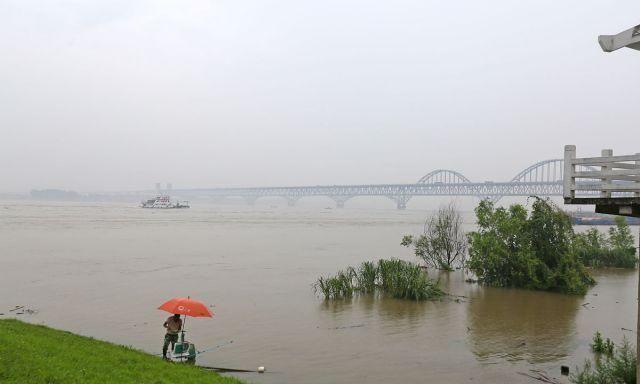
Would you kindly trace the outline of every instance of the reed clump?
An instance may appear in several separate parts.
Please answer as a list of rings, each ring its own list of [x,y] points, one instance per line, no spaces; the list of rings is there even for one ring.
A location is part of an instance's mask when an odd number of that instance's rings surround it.
[[[348,298],[353,296],[354,291],[356,290],[356,286],[354,284],[354,278],[357,276],[355,271],[351,266],[344,271],[340,271],[334,276],[324,277],[320,277],[314,285],[316,292],[320,292],[328,299]]]
[[[323,295],[325,299],[340,299],[349,298],[358,294],[373,294],[377,292],[401,299],[426,300],[437,298],[443,295],[443,291],[438,287],[438,282],[430,279],[419,265],[402,260],[394,259],[381,259],[376,263],[369,261],[363,263],[356,268],[350,267],[343,271],[339,271],[335,276],[321,277],[314,283],[315,292]]]

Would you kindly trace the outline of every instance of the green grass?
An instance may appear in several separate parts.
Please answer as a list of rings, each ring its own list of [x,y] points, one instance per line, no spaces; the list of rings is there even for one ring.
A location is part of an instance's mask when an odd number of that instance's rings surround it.
[[[0,323],[0,383],[31,383],[54,384],[80,383],[84,384],[121,383],[228,383],[239,384],[244,382],[234,378],[221,376],[194,366],[171,363],[132,348],[85,337],[39,325],[34,325],[11,319],[2,319]]]

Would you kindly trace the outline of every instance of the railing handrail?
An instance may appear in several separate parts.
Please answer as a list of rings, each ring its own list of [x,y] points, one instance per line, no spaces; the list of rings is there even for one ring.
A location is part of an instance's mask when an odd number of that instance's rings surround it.
[[[636,155],[614,156],[591,157],[589,158],[575,158],[571,160],[572,164],[579,165],[593,165],[598,166],[598,165],[621,162],[632,161],[640,161],[640,154],[634,154]]]
[[[640,197],[640,152],[633,155],[613,156],[613,151],[609,149],[602,150],[602,157],[576,158],[576,148],[573,144],[565,146],[564,165],[563,196],[567,198],[575,198],[575,191],[593,191],[600,192],[600,198],[611,198],[622,197],[618,195],[612,195],[612,192],[632,192],[635,197]],[[600,167],[600,169],[584,171],[584,170],[576,171],[576,166],[591,166]],[[576,179],[591,179],[587,182],[583,181],[577,184]]]

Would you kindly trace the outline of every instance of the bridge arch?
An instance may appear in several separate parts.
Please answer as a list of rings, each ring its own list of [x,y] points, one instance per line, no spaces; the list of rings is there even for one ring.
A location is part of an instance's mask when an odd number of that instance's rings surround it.
[[[425,175],[418,180],[417,184],[458,184],[469,183],[471,182],[467,177],[456,171],[445,169],[437,169]]]
[[[511,179],[511,182],[537,182],[562,183],[564,167],[564,159],[550,159],[548,160],[540,161],[526,168]],[[577,171],[592,171],[597,170],[593,167],[589,166],[577,166]]]
[[[540,161],[526,168],[520,172],[511,179],[511,182],[561,182],[563,178],[564,161],[561,159],[550,159],[548,160]]]

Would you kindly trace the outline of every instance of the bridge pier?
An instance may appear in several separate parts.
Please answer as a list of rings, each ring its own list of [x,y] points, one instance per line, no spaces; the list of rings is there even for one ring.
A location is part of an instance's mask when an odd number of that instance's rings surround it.
[[[412,196],[410,195],[400,195],[396,196],[390,195],[392,196],[386,196],[390,199],[395,202],[396,202],[397,208],[398,210],[402,210],[406,209],[407,204],[409,200],[410,200]]]
[[[215,204],[219,204],[223,202],[226,198],[227,197],[221,196],[214,196],[210,198],[211,203]]]
[[[344,208],[345,202],[354,196],[346,195],[334,195],[329,197],[334,200],[336,203],[336,207],[339,208]]]
[[[288,196],[283,196],[287,202],[287,206],[291,207],[295,206],[299,198],[298,197]]]
[[[259,198],[256,196],[245,196],[243,198],[248,205],[253,206],[254,206],[256,201]]]

